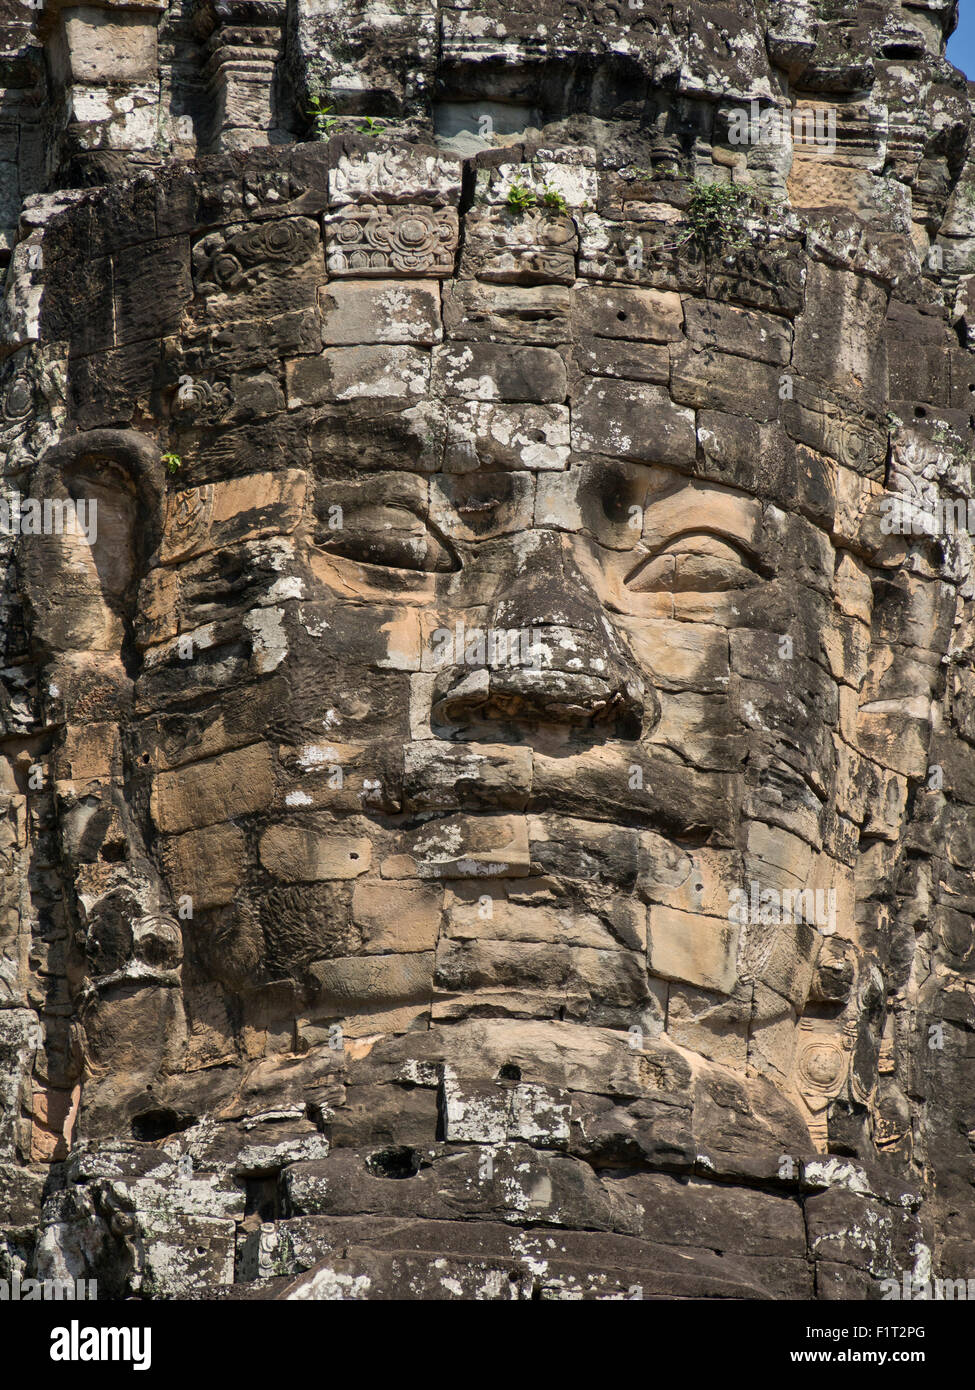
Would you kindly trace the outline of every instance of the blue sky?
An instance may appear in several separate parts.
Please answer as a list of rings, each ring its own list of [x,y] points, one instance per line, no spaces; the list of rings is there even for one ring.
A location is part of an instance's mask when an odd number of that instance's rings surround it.
[[[975,0],[960,0],[959,10],[960,16],[958,28],[949,43],[947,53],[948,59],[971,79],[975,81]]]

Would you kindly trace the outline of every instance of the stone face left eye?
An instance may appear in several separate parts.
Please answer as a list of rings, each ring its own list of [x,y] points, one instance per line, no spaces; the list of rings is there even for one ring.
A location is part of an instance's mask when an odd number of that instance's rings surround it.
[[[679,537],[654,556],[641,560],[626,578],[627,588],[636,593],[665,592],[717,592],[745,588],[759,581],[760,577],[741,549],[727,541],[706,533]]]
[[[460,564],[451,549],[418,515],[406,508],[387,505],[371,505],[346,510],[340,526],[334,529],[321,528],[317,542],[329,553],[363,564],[397,570],[443,573],[457,570]]]

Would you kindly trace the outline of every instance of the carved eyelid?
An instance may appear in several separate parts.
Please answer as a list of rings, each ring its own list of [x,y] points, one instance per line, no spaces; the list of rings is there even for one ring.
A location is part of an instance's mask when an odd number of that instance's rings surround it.
[[[390,570],[399,573],[431,574],[456,572],[462,567],[459,555],[451,542],[431,521],[409,506],[400,503],[379,501],[342,504],[343,516],[343,526],[334,530],[328,530],[318,543],[326,552],[367,567]],[[343,556],[338,548],[346,529],[346,517],[355,518],[357,512],[366,512],[370,510],[403,512],[413,518],[449,562],[446,566],[431,568],[385,564],[379,560],[368,560],[353,556]],[[377,544],[382,540],[384,527],[375,530]],[[320,521],[320,526],[328,524]]]
[[[764,568],[757,554],[751,546],[736,536],[721,532],[698,528],[691,530],[687,530],[670,537],[652,550],[642,554],[636,564],[627,575],[624,582],[629,582],[651,563],[667,553],[680,542],[698,539],[716,541],[734,551],[745,567],[753,569],[759,574]]]

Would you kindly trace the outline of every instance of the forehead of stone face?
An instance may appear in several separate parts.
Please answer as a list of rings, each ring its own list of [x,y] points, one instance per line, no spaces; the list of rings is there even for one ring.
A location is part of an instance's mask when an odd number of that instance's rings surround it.
[[[594,226],[577,233],[604,187],[614,194],[614,174],[597,179],[591,150],[563,150],[533,171],[566,204],[519,220],[508,216],[507,197],[523,171],[519,150],[477,173],[476,204],[464,213],[466,244],[458,246],[462,164],[456,159],[403,147],[334,158],[322,147],[254,161],[241,179],[216,164],[204,174],[175,173],[171,186],[135,186],[76,207],[47,234],[41,336],[66,343],[69,363],[68,423],[82,428],[133,423],[141,414],[200,435],[211,468],[248,466],[248,445],[274,416],[280,454],[297,446],[341,462],[340,439],[351,431],[382,449],[385,431],[415,443],[406,464],[429,468],[438,461],[444,414],[517,416],[534,427],[539,445],[561,440],[552,423],[570,392],[570,362],[553,350],[582,339],[581,376],[626,376],[630,387],[611,380],[615,413],[665,403],[669,343],[680,336],[679,279],[672,266],[617,276],[614,248],[598,247]],[[782,361],[791,335],[788,321],[726,311],[723,319],[690,305],[688,334],[696,348],[752,332],[756,357]],[[798,311],[797,269],[784,245],[776,271],[788,288],[764,293],[775,313]],[[623,447],[622,456],[686,463],[686,437]],[[241,448],[232,466],[219,443],[228,436]],[[747,269],[741,281],[771,278],[761,264]],[[464,444],[457,443],[447,467],[457,467]],[[584,278],[576,289],[576,258]]]
[[[508,5],[499,0],[476,0],[471,6],[432,5],[416,0],[397,6],[396,20],[370,0],[342,6],[341,40],[330,8],[299,3],[294,47],[296,60],[315,61],[330,75],[330,94],[358,102],[357,110],[379,109],[393,115],[434,87],[463,98],[496,95],[503,100],[548,98],[553,103],[576,100],[615,71],[649,75],[663,42],[676,58],[678,33],[690,26],[705,40],[698,61],[723,61],[724,69],[734,71],[734,59],[762,67],[767,62],[763,50],[743,36],[757,36],[762,30],[751,0],[731,0],[720,9],[721,25],[705,24],[690,5],[683,6],[682,24],[673,24],[673,10],[651,0],[635,6],[617,2],[591,4],[578,0],[546,0]],[[721,28],[741,37],[741,57],[721,41]],[[573,72],[572,58],[590,59],[585,71]],[[559,82],[555,69],[561,62],[563,76]]]

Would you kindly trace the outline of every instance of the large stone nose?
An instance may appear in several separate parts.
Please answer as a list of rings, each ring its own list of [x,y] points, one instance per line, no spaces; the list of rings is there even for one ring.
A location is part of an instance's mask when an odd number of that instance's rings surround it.
[[[535,548],[525,547],[522,563],[495,604],[489,628],[456,630],[452,663],[436,677],[432,714],[435,723],[457,726],[472,722],[539,724],[600,728],[607,737],[638,738],[659,719],[659,704],[653,691],[647,689],[623,641],[610,622],[594,590],[556,537],[543,537]]]

